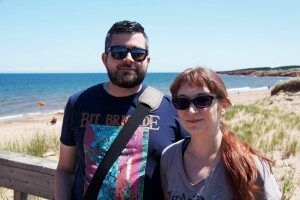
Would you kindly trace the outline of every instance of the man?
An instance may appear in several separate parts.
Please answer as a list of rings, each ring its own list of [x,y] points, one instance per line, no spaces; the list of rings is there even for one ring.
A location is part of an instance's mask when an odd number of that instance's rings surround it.
[[[55,177],[55,196],[56,200],[65,199],[82,199],[83,195],[86,190],[99,163],[105,154],[106,150],[111,144],[113,139],[118,133],[128,118],[136,108],[139,97],[146,87],[143,82],[150,59],[148,52],[148,39],[143,27],[137,22],[121,21],[114,24],[109,31],[105,41],[105,51],[102,55],[102,60],[107,70],[110,81],[106,83],[102,83],[75,94],[70,97],[66,106],[61,136],[60,156]],[[112,168],[103,183],[97,199],[162,199],[162,193],[160,188],[159,165],[160,154],[166,146],[173,143],[187,133],[181,129],[176,112],[171,103],[170,98],[165,96],[157,110],[149,113],[144,120],[141,127],[148,127],[141,132],[135,134]]]

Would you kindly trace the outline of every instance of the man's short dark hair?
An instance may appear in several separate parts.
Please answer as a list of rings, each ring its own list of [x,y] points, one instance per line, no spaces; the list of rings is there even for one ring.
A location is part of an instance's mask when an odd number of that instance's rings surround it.
[[[148,38],[145,32],[144,33],[144,29],[139,22],[133,22],[126,20],[123,21],[116,22],[112,27],[111,27],[106,36],[105,43],[105,51],[106,53],[111,44],[112,38],[112,37],[114,34],[125,33],[142,33],[146,40],[146,48],[147,50],[149,45],[148,42]]]

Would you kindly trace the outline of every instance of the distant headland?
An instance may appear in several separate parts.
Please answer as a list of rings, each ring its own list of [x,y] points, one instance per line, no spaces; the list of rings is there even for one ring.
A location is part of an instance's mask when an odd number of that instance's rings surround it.
[[[272,68],[270,67],[250,68],[234,70],[230,71],[218,71],[217,73],[221,74],[234,75],[254,76],[276,76],[295,77],[300,77],[300,65],[293,65],[289,66],[284,66]]]

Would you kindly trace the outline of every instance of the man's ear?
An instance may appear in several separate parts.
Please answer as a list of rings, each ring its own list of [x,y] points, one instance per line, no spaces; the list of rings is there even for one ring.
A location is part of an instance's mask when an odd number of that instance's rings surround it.
[[[150,60],[150,56],[147,56],[147,62],[149,65],[151,58]]]
[[[105,66],[106,66],[106,63],[108,54],[106,53],[102,53],[102,61]]]

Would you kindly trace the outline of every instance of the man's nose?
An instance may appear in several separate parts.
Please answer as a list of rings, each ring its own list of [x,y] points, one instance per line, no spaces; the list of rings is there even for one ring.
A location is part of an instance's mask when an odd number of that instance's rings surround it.
[[[124,59],[123,60],[124,62],[129,63],[133,63],[134,61],[130,52],[127,52],[127,53]]]

